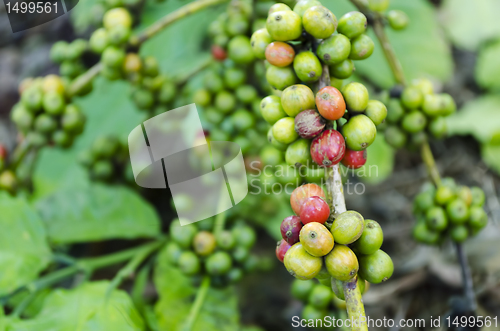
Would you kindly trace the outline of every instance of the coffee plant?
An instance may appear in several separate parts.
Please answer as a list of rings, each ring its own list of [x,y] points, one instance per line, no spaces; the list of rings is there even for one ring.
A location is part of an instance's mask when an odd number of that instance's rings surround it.
[[[380,141],[395,150],[419,151],[431,182],[423,185],[413,202],[413,238],[418,242],[443,248],[450,240],[455,246],[462,273],[465,294],[463,316],[475,316],[476,304],[471,274],[462,244],[487,226],[486,194],[480,187],[461,185],[452,177],[441,178],[430,144],[453,135],[447,126],[460,104],[427,77],[407,80],[386,31],[404,35],[413,12],[390,8],[390,0],[346,0],[344,4],[305,0],[294,1],[202,0],[171,5],[172,0],[141,1],[104,0],[88,4],[89,18],[75,14],[73,25],[79,36],[71,41],[55,41],[50,50],[49,59],[59,67],[59,73],[23,79],[18,87],[19,97],[9,115],[18,133],[14,147],[0,143],[0,222],[5,229],[0,235],[0,264],[4,270],[0,278],[0,330],[263,330],[239,321],[238,302],[235,287],[242,298],[260,299],[261,292],[276,296],[275,283],[283,280],[268,272],[282,265],[293,278],[284,291],[297,300],[299,314],[309,328],[329,316],[341,320],[356,320],[362,323],[336,328],[343,330],[368,331],[363,300],[369,298],[371,284],[385,290],[398,275],[398,260],[390,257],[389,235],[394,233],[381,216],[375,220],[361,209],[362,201],[348,211],[342,183],[375,160],[380,161]],[[198,222],[183,224],[176,214],[199,208],[188,194],[173,200],[171,195],[139,187],[134,177],[125,132],[156,116],[194,102],[204,128],[196,133],[194,146],[229,140],[240,146],[248,179],[249,195],[238,204],[231,195],[233,208]],[[376,53],[383,54],[396,84],[377,84]],[[107,120],[113,129],[100,133],[94,108],[115,115]],[[189,38],[169,28],[185,19],[193,30]],[[203,155],[194,153],[184,168],[200,170]],[[68,160],[77,165],[65,174],[54,164]],[[51,157],[50,178],[38,174]],[[160,40],[162,54],[151,51],[152,39]],[[96,92],[106,96],[97,105],[89,101]],[[246,280],[263,286],[258,290],[245,288]],[[278,239],[272,259],[272,244],[265,232]],[[119,98],[121,107],[105,101]],[[165,36],[179,43],[173,48]],[[176,57],[182,65],[169,63]],[[194,41],[196,48],[185,46]]]

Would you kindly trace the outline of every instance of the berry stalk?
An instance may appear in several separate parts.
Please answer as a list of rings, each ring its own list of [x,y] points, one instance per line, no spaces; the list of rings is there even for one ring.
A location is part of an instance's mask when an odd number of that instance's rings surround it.
[[[366,323],[356,324],[352,321],[360,322],[361,321],[366,321],[366,317],[361,292],[357,284],[358,277],[356,276],[350,280],[342,282],[348,317],[352,322],[351,331],[368,331]],[[328,192],[332,205],[331,211],[334,218],[347,211],[346,207],[339,164],[337,164],[326,170],[327,181],[326,181]],[[329,66],[325,64],[323,66],[323,71],[318,84],[319,89],[330,85]]]

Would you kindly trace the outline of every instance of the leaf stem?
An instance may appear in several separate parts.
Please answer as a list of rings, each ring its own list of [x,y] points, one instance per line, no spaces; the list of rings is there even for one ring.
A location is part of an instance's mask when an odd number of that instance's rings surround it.
[[[223,3],[229,0],[197,0],[186,5],[167,15],[160,19],[138,35],[136,36],[132,36],[129,42],[133,46],[138,46],[145,41],[158,33],[167,26],[185,17],[211,6]]]
[[[427,173],[428,171],[429,176],[435,185],[436,186],[442,185],[441,184],[441,180],[438,168],[437,168],[433,154],[430,148],[430,146],[428,142],[427,141],[422,144],[421,149],[421,157],[427,168]]]
[[[205,276],[200,287],[198,289],[195,300],[191,308],[186,324],[182,330],[185,331],[191,331],[193,327],[197,317],[202,307],[207,294],[208,290],[210,286],[210,276]]]
[[[456,243],[455,246],[457,255],[461,268],[464,290],[464,294],[468,304],[468,309],[472,312],[476,311],[477,305],[473,286],[472,275],[467,259],[467,257],[464,251],[461,243]]]
[[[348,281],[342,282],[343,286],[347,312],[351,323],[356,322],[356,324],[352,324],[351,329],[353,331],[367,331],[366,323],[360,325],[356,325],[366,320],[365,312],[360,290],[357,285],[357,277],[355,277]],[[325,171],[327,178],[326,182],[329,199],[331,202],[331,213],[330,218],[334,218],[340,214],[346,211],[346,207],[341,175],[339,165],[338,163]],[[319,89],[330,85],[330,80],[328,66],[323,64],[323,71],[318,84]]]

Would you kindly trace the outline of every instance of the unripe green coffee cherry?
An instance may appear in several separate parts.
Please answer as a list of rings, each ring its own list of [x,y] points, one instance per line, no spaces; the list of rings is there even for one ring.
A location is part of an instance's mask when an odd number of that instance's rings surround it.
[[[210,92],[205,89],[200,89],[196,91],[193,97],[193,100],[195,104],[198,104],[203,107],[210,105],[211,101],[211,96]]]
[[[467,238],[469,234],[469,232],[466,226],[462,225],[457,225],[452,227],[450,231],[450,235],[451,239],[455,242],[460,243],[464,242]]]
[[[6,170],[0,173],[0,190],[3,190],[9,192],[10,194],[14,194],[17,188],[17,180],[15,175],[13,171],[9,170]]]
[[[277,149],[273,146],[269,145],[267,145],[261,150],[260,155],[259,155],[263,165],[269,165],[276,166],[283,162],[283,153]]]
[[[410,142],[412,146],[418,147],[425,143],[428,139],[427,134],[425,131],[419,131],[421,132],[414,133],[410,135]]]
[[[423,113],[417,110],[414,110],[409,113],[405,115],[404,116],[402,122],[402,128],[407,132],[412,133],[416,133],[420,132],[424,129],[427,124],[427,119]]]
[[[439,187],[438,188],[436,192],[435,199],[436,204],[443,206],[452,201],[455,197],[455,193],[451,187],[443,185]]]
[[[419,79],[415,79],[410,82],[409,86],[414,87],[420,90],[422,94],[423,95],[434,94],[434,88],[432,83],[429,79],[423,78],[417,78]]]
[[[319,309],[311,305],[306,305],[303,310],[301,316],[302,319],[307,320],[312,320],[323,319],[328,315],[327,311],[323,309]]]
[[[278,90],[283,90],[287,87],[296,84],[298,79],[292,66],[284,67],[277,67],[270,65],[266,72],[266,78],[269,84],[273,87]]]
[[[272,95],[266,97],[262,100],[260,104],[260,108],[262,116],[269,124],[273,125],[277,121],[282,118],[286,117],[287,115],[283,109],[281,104],[280,97]]]
[[[285,151],[287,148],[288,144],[282,143],[276,140],[273,133],[273,128],[271,127],[268,131],[267,135],[267,139],[269,143],[271,143],[272,146],[281,151]]]
[[[250,40],[247,36],[239,35],[234,37],[229,41],[228,48],[228,57],[232,60],[237,64],[248,64],[254,60],[254,56],[251,44],[250,45]]]
[[[245,109],[237,109],[231,116],[231,120],[234,126],[237,131],[245,131],[255,126],[255,119],[249,111]]]
[[[457,198],[447,204],[446,206],[446,210],[451,223],[456,224],[462,224],[466,223],[469,217],[469,209],[467,205],[462,199],[458,198]]]
[[[100,29],[95,30],[93,34],[91,36],[89,42],[90,49],[94,52],[100,54],[110,45],[108,35],[106,29],[102,28],[98,28]]]
[[[467,186],[460,186],[458,189],[457,196],[465,202],[467,206],[471,206],[472,200],[472,193],[471,189]]]
[[[214,39],[214,44],[219,46],[222,47],[226,47],[230,39],[229,36],[228,36],[224,34],[218,34]]]
[[[68,50],[69,44],[65,41],[59,41],[55,43],[54,43],[50,51],[50,58],[53,62],[58,63],[59,63],[63,62],[66,58],[67,48]]]
[[[314,0],[299,0],[295,5],[293,9],[293,11],[299,15],[301,17],[303,16],[305,11],[310,8],[314,6],[320,6],[322,5],[320,1]]]
[[[352,74],[354,70],[354,64],[352,60],[348,59],[330,66],[330,74],[335,78],[340,79],[344,79],[349,78]]]
[[[379,224],[375,221],[371,220],[364,220],[364,228],[362,234],[359,239],[352,243],[351,248],[358,254],[362,254],[367,255],[372,254],[379,250],[382,245],[383,241],[383,233],[382,229]]]
[[[269,33],[274,40],[279,41],[289,41],[297,39],[301,36],[302,32],[302,28],[301,17],[293,11],[280,11],[272,13],[268,17],[266,23],[266,27]]]
[[[474,186],[475,187],[471,187],[472,199],[472,205],[474,206],[478,206],[482,207],[484,205],[485,201],[485,196],[484,192],[481,188]]]
[[[394,270],[394,266],[392,260],[388,254],[381,250],[379,250],[373,254],[369,255],[364,255],[359,257],[359,275],[364,279],[373,284],[377,284],[385,281],[391,277]]]
[[[257,90],[251,85],[242,85],[237,88],[235,92],[236,92],[236,97],[241,101],[246,104],[250,104],[251,103],[257,98]]]
[[[300,242],[293,245],[286,253],[284,259],[284,264],[288,272],[297,279],[306,280],[314,278],[320,271],[322,267],[323,262],[321,257],[315,257],[306,252],[301,243]]]
[[[399,127],[395,126],[388,126],[385,131],[384,136],[385,134],[385,141],[391,146],[396,149],[398,149],[404,147],[407,141],[407,136]]]
[[[388,0],[368,0],[368,6],[370,10],[381,12],[385,11],[389,6],[390,1]]]
[[[34,113],[38,112],[41,109],[43,101],[43,94],[40,87],[35,85],[32,85],[22,92],[21,97],[21,101],[26,110],[28,110]]]
[[[236,226],[232,229],[232,233],[238,245],[238,246],[243,247],[247,249],[250,249],[255,243],[257,238],[256,235],[255,230],[251,227],[247,225],[242,225],[240,226]]]
[[[113,68],[121,68],[125,59],[125,51],[121,49],[114,46],[108,46],[104,51],[102,57],[102,61],[105,65],[110,67]]]
[[[219,92],[224,89],[224,83],[222,77],[216,73],[217,72],[210,70],[212,71],[208,71],[204,77],[204,85],[210,92],[215,93]]]
[[[448,225],[448,218],[443,208],[439,207],[433,207],[426,211],[426,223],[429,229],[440,232],[446,229]]]
[[[11,118],[14,123],[15,123],[19,130],[25,132],[29,130],[32,126],[34,121],[34,115],[29,111],[26,108],[22,103],[19,103],[14,106],[12,111],[11,114]]]
[[[331,65],[339,63],[347,59],[351,51],[351,43],[349,39],[345,36],[341,34],[335,34],[321,42],[318,47],[317,52],[318,57],[326,64]]]
[[[41,114],[35,118],[34,126],[35,130],[43,134],[46,134],[54,132],[57,128],[58,123],[57,122],[56,118],[48,114]]]
[[[313,162],[310,151],[311,140],[305,139],[299,139],[289,145],[288,145],[285,156],[286,163],[291,166],[297,166],[295,167],[305,166],[309,166],[313,164]]]
[[[358,259],[352,250],[346,246],[340,244],[336,244],[330,253],[325,256],[324,259],[327,269],[331,276],[336,279],[342,281],[346,281],[352,279],[358,273],[359,267]]]
[[[180,224],[177,220],[173,220],[170,226],[170,236],[172,240],[178,244],[181,248],[185,249],[189,249],[195,236],[197,232],[197,228],[194,224],[190,224],[182,226]]]
[[[268,32],[267,29],[263,28],[256,31],[252,34],[250,41],[253,52],[254,55],[259,59],[265,59],[265,52],[266,48],[273,40],[271,36]]]
[[[295,56],[293,63],[293,67],[296,74],[300,80],[304,82],[309,83],[317,81],[320,77],[322,73],[322,66],[319,60],[313,52],[309,51],[303,51]]]
[[[361,34],[351,40],[351,48],[349,58],[353,60],[362,60],[366,59],[372,55],[375,46],[373,40],[369,36],[365,34]]]
[[[66,148],[70,147],[73,143],[73,137],[67,132],[63,130],[56,130],[52,135],[52,141],[58,146],[62,148]]]
[[[164,81],[161,88],[160,89],[157,96],[159,102],[163,104],[165,104],[171,102],[174,98],[177,92],[177,90],[176,86],[173,82],[169,81]]]
[[[298,138],[298,135],[295,129],[294,119],[291,117],[284,117],[275,123],[272,128],[273,137],[279,142],[283,144],[290,144]]]
[[[158,61],[155,57],[151,56],[146,56],[143,60],[142,72],[145,76],[156,77],[159,73],[159,65]]]
[[[93,165],[91,171],[91,176],[96,180],[105,181],[110,180],[113,174],[113,167],[110,161],[104,160],[97,160]]]
[[[314,109],[316,105],[315,102],[315,97],[313,92],[308,86],[300,84],[290,86],[283,90],[281,97],[281,104],[284,110],[288,116],[293,117],[297,115],[301,112],[308,109]]]
[[[308,8],[304,13],[302,17],[302,23],[305,31],[311,35],[316,39],[324,39],[330,37],[334,33],[337,26],[337,20],[334,14],[324,6],[319,5]]]
[[[421,107],[425,98],[419,89],[414,87],[408,87],[403,90],[401,97],[401,105],[407,109],[416,109]]]
[[[354,112],[363,112],[366,108],[368,104],[369,98],[368,90],[366,88],[362,83],[353,82],[346,85],[341,91],[346,103],[347,109]]]
[[[479,206],[472,206],[470,209],[470,216],[467,224],[471,227],[471,229],[478,231],[485,227],[487,225],[488,219],[487,215],[483,208]]]
[[[427,225],[425,220],[420,220],[422,221],[418,221],[413,230],[413,235],[415,239],[419,242],[431,245],[439,244],[438,243],[440,240],[440,233],[436,231],[430,229]]]
[[[162,253],[162,257],[164,253],[164,257],[165,256],[167,261],[174,265],[177,265],[179,258],[182,253],[182,250],[180,246],[176,243],[172,241],[169,241],[166,245]]]
[[[70,43],[66,51],[66,57],[65,59],[70,61],[74,61],[80,58],[86,50],[88,46],[88,42],[86,40],[82,39],[76,39]]]
[[[387,109],[383,103],[377,100],[369,100],[368,103],[367,107],[365,111],[365,115],[377,126],[381,124],[385,119],[387,116]]]
[[[154,94],[150,91],[146,89],[142,88],[140,88],[133,91],[132,95],[132,99],[138,108],[142,110],[146,110],[151,108],[154,104]]]
[[[293,297],[304,302],[308,300],[310,294],[316,285],[316,283],[312,280],[303,280],[295,279],[292,283],[291,289],[291,293]]]
[[[62,113],[66,104],[64,98],[64,96],[56,92],[48,92],[43,95],[43,107],[45,111],[46,112],[52,115],[58,115]]]
[[[224,82],[225,86],[231,89],[236,89],[236,88],[244,83],[246,79],[246,75],[244,71],[240,69],[235,68],[231,68],[224,71]]]
[[[227,113],[234,109],[236,105],[236,98],[229,92],[224,90],[216,94],[215,100],[214,104],[217,109],[224,113]]]
[[[129,12],[124,8],[115,8],[108,10],[105,14],[103,18],[103,24],[105,28],[109,30],[115,26],[123,26],[127,28],[131,28],[132,24],[132,18]]]
[[[180,254],[177,264],[178,263],[179,268],[184,274],[189,275],[194,275],[199,273],[201,269],[201,264],[199,259],[194,252],[190,251],[186,251]]]
[[[390,99],[388,105],[387,121],[392,124],[398,123],[403,116],[405,112],[402,106],[401,105],[400,100],[396,99]]]
[[[432,119],[429,124],[428,129],[432,136],[437,139],[440,139],[446,136],[447,132],[447,125],[446,121],[444,117],[437,117],[433,119]]]
[[[195,236],[193,240],[193,248],[195,252],[195,253],[201,256],[207,256],[211,254],[215,250],[216,246],[216,241],[215,237],[211,232],[205,231],[199,231]]]
[[[111,45],[120,46],[126,43],[127,43],[128,40],[131,34],[132,33],[130,28],[128,28],[121,26],[116,26],[106,31],[109,42]]]
[[[327,308],[330,303],[332,299],[332,290],[327,286],[321,284],[317,284],[312,290],[308,298],[308,303],[314,307],[318,309],[323,309]]]
[[[217,108],[213,107],[207,107],[204,113],[208,121],[209,122],[215,124],[220,124],[222,121],[224,117],[223,113],[217,110]]]
[[[228,250],[232,249],[235,245],[236,243],[235,239],[233,235],[230,231],[224,230],[226,231],[222,231],[217,235],[216,240],[217,246],[221,248],[221,249]]]
[[[387,14],[386,16],[388,21],[391,28],[397,31],[405,29],[408,25],[409,23],[409,19],[408,15],[404,12],[400,10],[390,10]]]
[[[376,128],[373,122],[366,116],[361,114],[350,118],[348,122],[342,127],[342,133],[345,139],[346,146],[350,149],[356,151],[360,151],[365,149],[372,144],[375,139],[377,132]]]
[[[443,94],[440,94],[442,106],[441,110],[441,114],[444,116],[448,116],[452,114],[456,111],[456,105],[454,100],[450,95],[446,93],[441,93]]]
[[[287,5],[283,3],[277,3],[273,5],[269,8],[269,10],[267,14],[270,15],[273,13],[281,11],[291,11],[291,8]]]
[[[354,38],[360,35],[366,31],[367,23],[366,16],[361,13],[362,12],[354,11],[344,14],[340,19],[338,23],[338,27],[337,28],[338,32],[344,35],[350,39]]]
[[[350,244],[354,242],[360,238],[363,233],[365,223],[362,215],[355,211],[346,211],[338,216],[334,221],[331,229],[335,242],[339,244]]]
[[[247,19],[242,15],[232,15],[227,22],[225,27],[225,31],[226,31],[228,35],[234,37],[234,36],[243,35],[248,31],[249,27],[249,23]]]
[[[425,191],[420,193],[415,197],[414,204],[414,209],[418,212],[425,212],[429,209],[433,207],[434,207],[434,197],[435,193],[432,189],[431,191]]]

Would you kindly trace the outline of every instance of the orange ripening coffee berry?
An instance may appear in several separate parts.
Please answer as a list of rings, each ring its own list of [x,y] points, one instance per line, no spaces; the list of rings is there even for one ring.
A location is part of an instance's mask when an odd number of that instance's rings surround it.
[[[292,193],[290,199],[290,203],[293,211],[298,215],[299,215],[301,207],[308,197],[317,196],[326,199],[326,195],[322,188],[319,185],[312,183],[309,184],[305,184],[296,188]]]
[[[227,57],[227,52],[221,46],[217,45],[212,45],[211,50],[212,55],[214,59],[218,61],[222,61],[226,59]]]
[[[291,65],[295,57],[295,52],[292,46],[284,42],[275,41],[271,43],[266,47],[265,56],[267,61],[271,64],[278,67],[285,67]]]
[[[330,120],[335,120],[339,119],[344,115],[346,108],[345,101],[340,91],[334,87],[330,86],[327,86],[318,91],[316,95],[316,104],[319,112],[325,119]]]

